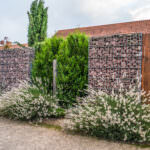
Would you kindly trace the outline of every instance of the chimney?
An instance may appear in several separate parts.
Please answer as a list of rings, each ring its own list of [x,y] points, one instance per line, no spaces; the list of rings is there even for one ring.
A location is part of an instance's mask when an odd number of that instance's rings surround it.
[[[6,45],[8,40],[8,37],[4,37],[4,45]]]

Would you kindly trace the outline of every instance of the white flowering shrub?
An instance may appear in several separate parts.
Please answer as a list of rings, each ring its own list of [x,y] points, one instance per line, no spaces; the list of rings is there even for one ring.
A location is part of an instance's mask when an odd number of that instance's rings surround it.
[[[12,88],[11,90],[7,92],[2,94],[0,97],[0,115],[9,117],[13,119],[28,120],[40,120],[44,118],[51,117],[57,117],[64,116],[65,113],[63,109],[59,107],[57,98],[54,97],[45,93],[42,88],[40,88],[32,84],[31,84],[27,81],[21,81],[19,87],[15,88],[17,87]]]
[[[149,142],[150,140],[150,108],[149,104],[143,103],[140,102],[141,94],[138,93],[136,89],[132,87],[133,88],[130,87],[129,93],[127,90],[126,92],[121,90],[119,94],[114,94],[114,91],[113,93],[109,95],[101,91],[95,91],[91,89],[88,90],[89,94],[87,97],[80,99],[80,101],[78,105],[74,108],[70,110],[69,109],[70,117],[71,121],[66,125],[69,129],[78,131],[86,133],[94,136],[106,138],[107,139],[123,141],[134,142]],[[146,102],[147,101],[149,100],[145,98]]]

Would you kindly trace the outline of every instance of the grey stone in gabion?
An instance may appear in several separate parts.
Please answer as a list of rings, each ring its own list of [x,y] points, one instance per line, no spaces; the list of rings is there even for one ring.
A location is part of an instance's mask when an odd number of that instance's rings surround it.
[[[31,70],[30,66],[32,62],[33,56],[34,58],[34,53],[33,49],[27,48],[19,48],[15,49],[12,49],[0,50],[0,86],[1,90],[11,89],[13,86],[17,86],[19,82],[19,80],[25,80],[29,78],[30,78],[30,68]]]
[[[117,82],[118,79],[121,80],[125,87],[128,88],[130,84],[135,84],[134,80],[137,76],[141,74],[142,52],[142,35],[137,33],[138,34],[121,35],[117,35],[105,37],[94,37],[90,39],[89,46],[89,85],[94,88],[97,89],[101,89],[104,91],[109,92],[113,89],[117,89],[119,88]],[[123,76],[126,75],[125,77]]]

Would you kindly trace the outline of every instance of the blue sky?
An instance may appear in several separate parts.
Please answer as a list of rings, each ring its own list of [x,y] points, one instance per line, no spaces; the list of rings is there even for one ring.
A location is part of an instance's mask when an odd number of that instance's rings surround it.
[[[57,30],[71,28],[88,26],[108,24],[123,22],[133,21],[137,20],[150,19],[150,0],[45,0],[45,6],[49,6],[48,15],[49,19],[48,20],[48,35],[49,37],[54,34]],[[0,7],[0,40],[2,40],[6,35],[10,41],[18,41],[22,43],[26,43],[27,41],[28,19],[27,12],[30,8],[30,4],[32,3],[32,0],[1,0]]]

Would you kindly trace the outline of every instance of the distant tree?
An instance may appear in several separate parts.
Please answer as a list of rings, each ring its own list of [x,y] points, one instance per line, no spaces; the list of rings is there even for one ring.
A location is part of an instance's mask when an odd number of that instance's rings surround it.
[[[25,46],[19,42],[17,41],[14,42],[14,43],[23,48],[25,48]]]
[[[44,5],[44,1],[42,0],[34,0],[31,5],[30,11],[26,12],[28,13],[29,22],[28,31],[28,45],[32,47],[33,47],[36,42],[39,42],[44,41],[47,36],[47,23],[48,17],[47,10],[48,12],[48,7],[45,8]]]

